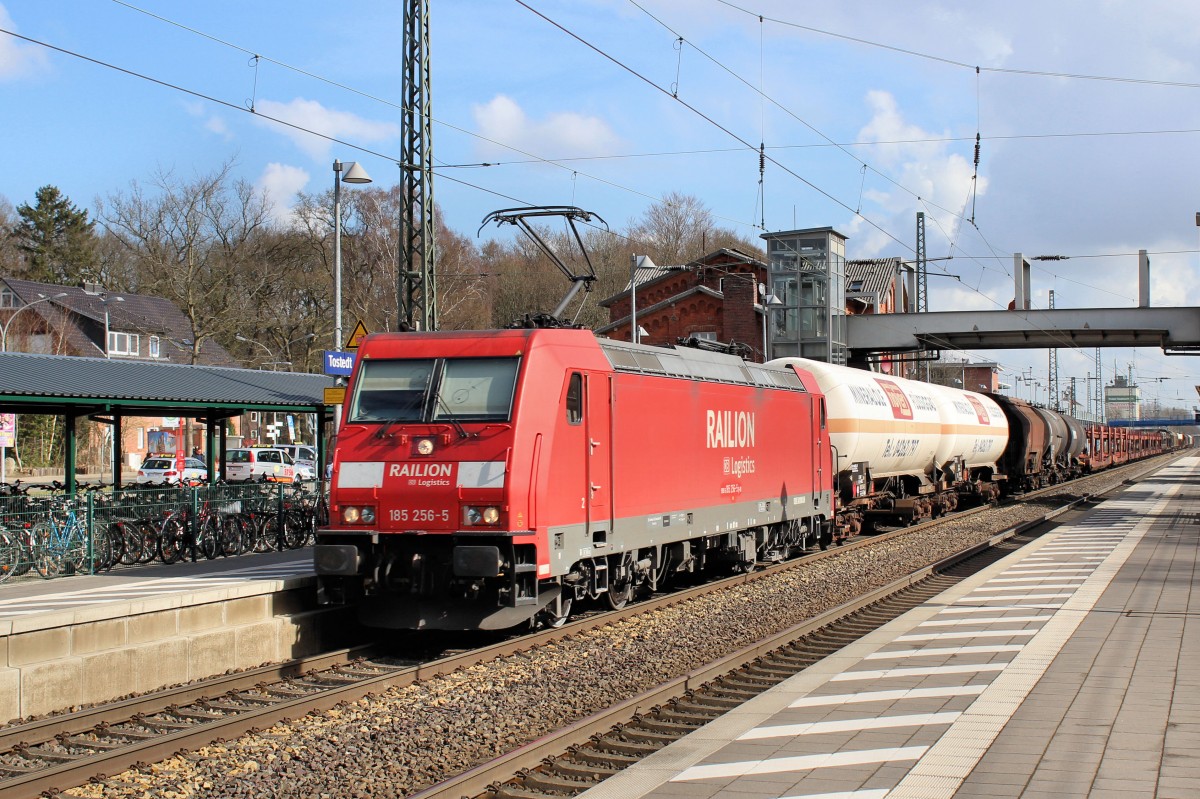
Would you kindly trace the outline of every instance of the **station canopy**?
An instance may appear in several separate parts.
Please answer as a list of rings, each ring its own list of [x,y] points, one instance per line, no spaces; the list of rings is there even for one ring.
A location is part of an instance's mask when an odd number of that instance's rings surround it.
[[[251,411],[317,414],[319,474],[323,474],[325,460],[324,431],[331,412],[324,402],[324,389],[334,387],[335,379],[325,375],[127,360],[0,352],[0,413],[56,415],[73,419],[84,416],[113,425],[118,433],[113,440],[119,443],[122,418],[154,416],[199,418],[207,423],[206,454],[211,479],[215,478],[214,450],[225,452],[225,426],[215,422]],[[67,491],[75,491],[76,440],[74,424],[67,424],[64,457]],[[121,453],[119,444],[112,451],[114,474],[119,474]]]
[[[183,416],[217,418],[236,416],[249,411],[269,411],[325,414],[324,389],[334,386],[334,378],[324,375],[109,359],[15,353],[0,353],[0,412],[60,415],[86,415],[111,412],[123,416]]]

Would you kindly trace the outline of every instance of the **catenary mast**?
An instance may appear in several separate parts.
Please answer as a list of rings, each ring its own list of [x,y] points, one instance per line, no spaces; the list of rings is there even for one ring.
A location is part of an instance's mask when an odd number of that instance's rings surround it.
[[[412,330],[437,330],[437,311],[435,273],[435,234],[432,172],[431,84],[430,80],[429,15],[427,0],[404,0],[404,54],[403,75],[404,101],[402,115],[402,172],[399,265],[397,280],[397,302],[400,325]]]

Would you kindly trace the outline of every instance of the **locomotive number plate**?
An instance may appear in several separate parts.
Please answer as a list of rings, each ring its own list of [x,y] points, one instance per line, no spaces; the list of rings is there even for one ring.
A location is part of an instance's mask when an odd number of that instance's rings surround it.
[[[446,509],[437,510],[433,509],[391,509],[389,513],[389,520],[393,522],[409,522],[424,523],[441,521],[447,523],[450,519],[450,511]]]

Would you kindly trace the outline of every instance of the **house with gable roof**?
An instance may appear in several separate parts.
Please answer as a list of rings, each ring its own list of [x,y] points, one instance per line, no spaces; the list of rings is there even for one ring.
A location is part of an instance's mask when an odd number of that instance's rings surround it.
[[[143,294],[109,291],[98,285],[68,286],[30,281],[12,277],[0,277],[0,349],[11,352],[128,360],[139,360],[238,368],[242,366],[217,342],[208,338],[195,348],[189,323],[182,311],[167,299]],[[155,443],[167,440],[176,441],[179,422],[159,416],[138,419],[130,418],[123,424],[122,452],[126,454],[128,467],[137,467],[147,455],[155,451]],[[81,436],[81,452],[91,447],[102,453],[107,429],[94,424]],[[191,436],[187,443],[175,442],[189,450],[203,442],[203,427],[189,423],[183,426]]]

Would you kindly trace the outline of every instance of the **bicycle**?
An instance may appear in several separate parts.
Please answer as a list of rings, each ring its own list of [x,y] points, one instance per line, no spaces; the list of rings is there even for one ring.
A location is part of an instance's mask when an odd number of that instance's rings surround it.
[[[83,572],[88,565],[93,572],[106,563],[112,564],[112,540],[106,535],[93,537],[90,564],[88,533],[83,522],[79,520],[75,507],[65,498],[52,500],[48,515],[34,524],[31,532],[33,544],[33,565],[36,572],[46,580],[65,573]],[[62,513],[65,506],[66,512],[60,523],[57,515]]]

